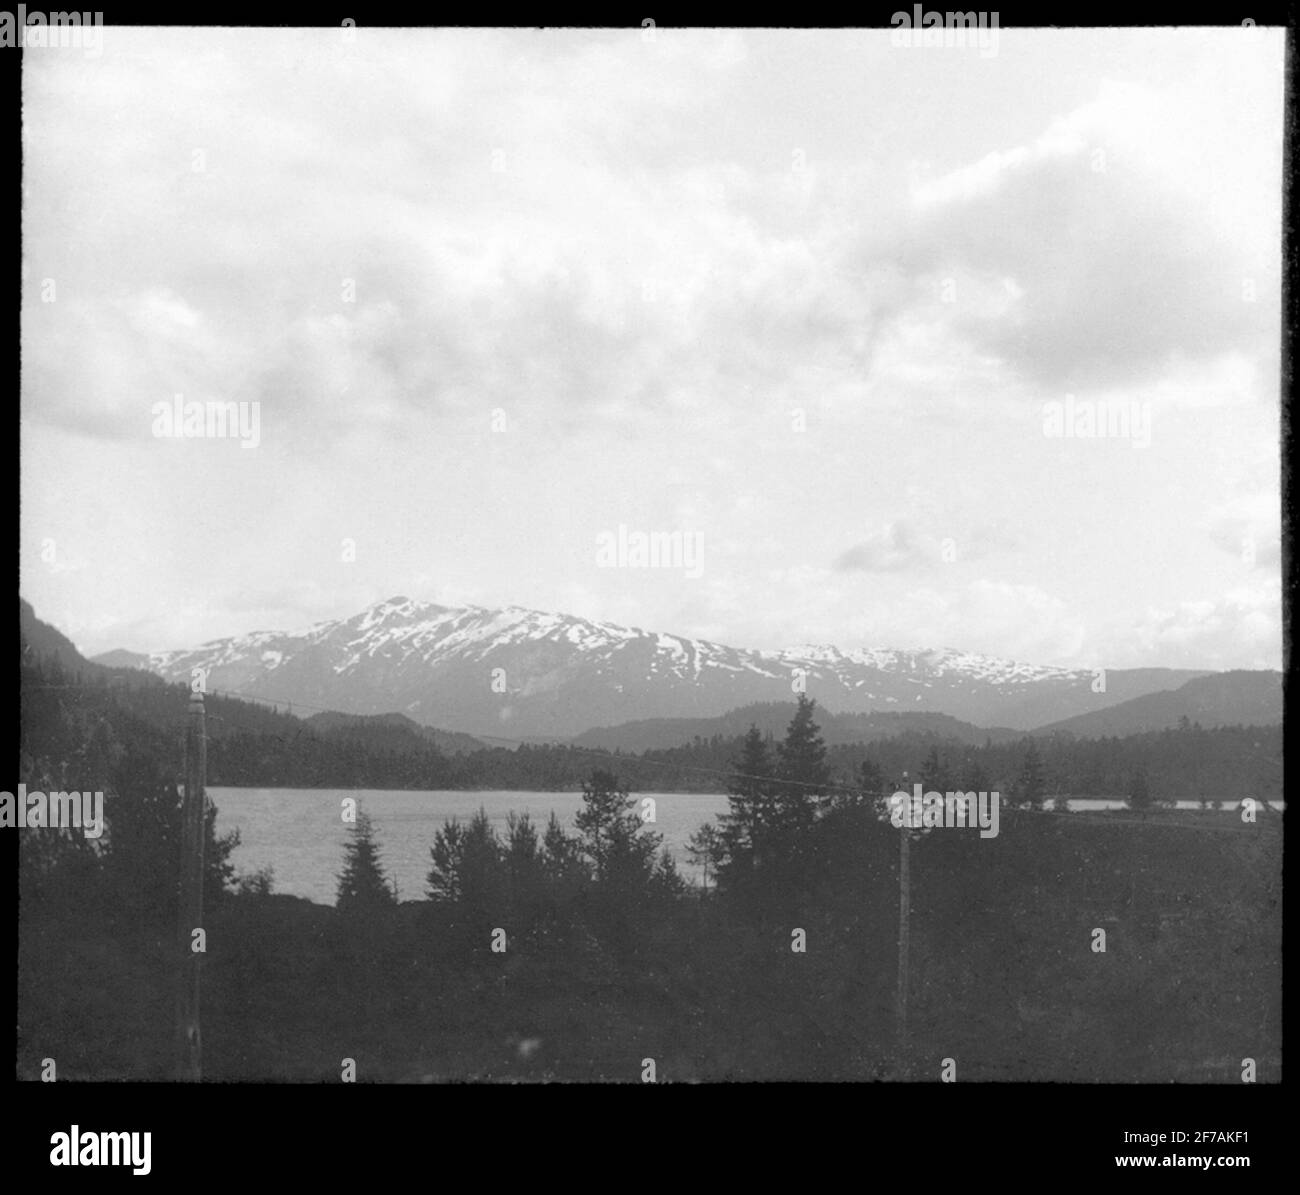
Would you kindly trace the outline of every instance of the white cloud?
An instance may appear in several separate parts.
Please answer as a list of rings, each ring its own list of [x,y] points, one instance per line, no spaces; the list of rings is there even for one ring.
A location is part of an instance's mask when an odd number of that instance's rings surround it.
[[[1117,636],[1115,658],[1129,667],[1158,658],[1165,666],[1200,668],[1279,668],[1281,656],[1281,593],[1274,584],[1238,588],[1219,598],[1185,601],[1172,608],[1149,609],[1129,632]]]
[[[94,64],[47,55],[25,62],[24,543],[86,541],[83,593],[29,566],[37,613],[88,626],[99,602],[113,606],[136,647],[231,632],[257,593],[257,617],[297,625],[396,592],[544,606],[761,647],[800,641],[951,646],[1054,662],[1106,648],[1099,628],[1149,619],[1123,649],[1154,663],[1194,651],[1175,599],[1094,583],[1149,568],[1140,537],[1104,533],[1106,520],[1138,516],[1168,550],[1161,583],[1220,605],[1242,580],[1230,567],[1206,580],[1204,546],[1257,535],[1259,569],[1274,566],[1277,538],[1246,494],[1275,492],[1282,43],[1265,36],[1252,51],[1202,30],[1150,41],[1130,33],[1005,37],[996,72],[954,76],[931,57],[888,53],[888,36],[850,33],[568,31],[360,31],[351,48],[332,31],[119,30]],[[1029,412],[1068,389],[1082,397],[1152,401],[1154,446],[1140,461],[1046,444]],[[658,579],[590,575],[590,535],[618,521],[705,534],[705,575],[692,590]],[[150,439],[150,406],[174,395],[262,402],[262,448],[246,454]],[[360,581],[338,572],[342,536],[358,537]],[[1262,650],[1245,620],[1214,652]],[[1199,524],[1181,498],[1191,473],[1208,514]],[[1063,52],[1071,72],[1046,91],[1041,79]],[[42,279],[58,281],[58,302],[40,301]],[[928,87],[952,119],[935,121]]]

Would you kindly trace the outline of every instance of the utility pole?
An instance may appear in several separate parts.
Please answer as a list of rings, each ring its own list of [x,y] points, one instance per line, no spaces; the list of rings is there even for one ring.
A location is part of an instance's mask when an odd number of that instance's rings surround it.
[[[201,692],[191,692],[185,743],[185,788],[181,814],[181,844],[177,938],[178,970],[176,1021],[176,1068],[178,1081],[199,1082],[202,1077],[200,1025],[200,980],[202,952],[193,950],[193,931],[201,927],[202,922],[205,822],[206,739],[204,698]]]
[[[906,1078],[908,1053],[907,1046],[908,984],[910,932],[910,862],[909,853],[911,830],[912,800],[910,794],[907,799],[907,812],[900,831],[899,884],[899,921],[898,974],[896,1003],[897,1043],[902,1073]]]
[[[900,877],[897,1015],[899,1046],[900,1051],[906,1058],[907,1040],[909,946],[910,877],[909,854],[910,829],[905,826],[900,833]]]

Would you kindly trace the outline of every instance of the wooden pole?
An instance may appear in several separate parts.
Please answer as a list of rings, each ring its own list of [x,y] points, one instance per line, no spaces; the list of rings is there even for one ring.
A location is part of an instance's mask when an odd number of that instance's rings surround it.
[[[897,1050],[900,1077],[906,1078],[908,1071],[908,1045],[907,1034],[910,927],[910,827],[914,810],[912,798],[909,794],[905,808],[906,812],[900,832],[899,879],[899,925],[896,1009]],[[903,771],[903,790],[907,787],[908,773]]]
[[[910,918],[910,868],[909,849],[911,832],[905,823],[900,833],[898,982],[896,1011],[900,1062],[904,1076],[907,1072],[907,1033]]]
[[[177,952],[178,970],[176,1038],[176,1064],[178,1081],[199,1082],[202,1077],[200,1021],[200,985],[202,952],[194,950],[193,931],[202,925],[205,819],[206,740],[204,699],[202,693],[194,692],[190,696],[185,745],[185,789],[182,810]]]

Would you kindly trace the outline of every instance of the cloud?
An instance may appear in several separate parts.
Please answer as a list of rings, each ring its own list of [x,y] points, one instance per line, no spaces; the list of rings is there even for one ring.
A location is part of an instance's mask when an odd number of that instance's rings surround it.
[[[119,46],[139,40],[156,52],[107,58],[93,85],[103,107],[62,91],[53,72],[34,70],[28,84],[27,140],[33,191],[78,196],[66,214],[43,211],[27,251],[80,298],[85,326],[73,326],[68,305],[52,306],[25,337],[25,357],[40,380],[30,412],[93,435],[134,435],[135,409],[109,392],[89,403],[74,358],[90,356],[106,377],[152,399],[180,390],[261,400],[281,426],[300,423],[307,435],[337,421],[529,403],[565,420],[574,409],[602,402],[670,406],[678,392],[708,393],[721,374],[770,377],[793,344],[828,354],[853,316],[804,237],[782,238],[759,226],[744,208],[772,184],[729,160],[676,161],[682,120],[706,109],[747,53],[736,36],[569,36],[453,31],[418,38],[360,30],[351,55],[328,31],[294,35],[270,30],[256,48],[217,31],[210,39],[227,53],[168,54],[169,36],[123,33]],[[95,262],[77,261],[58,243],[62,228],[82,220],[96,224]],[[68,159],[44,150],[76,124],[81,170],[70,179]],[[112,262],[111,286],[88,266]],[[147,228],[124,214],[150,210]],[[117,303],[144,317],[114,315]]]
[[[840,571],[891,572],[911,568],[929,560],[924,547],[916,539],[904,522],[889,522],[835,559],[833,567]]]
[[[1036,586],[982,579],[944,585],[911,583],[900,573],[881,574],[878,584],[866,590],[841,571],[801,565],[769,571],[763,578],[763,590],[771,599],[755,612],[748,587],[726,576],[706,575],[696,589],[687,627],[664,628],[724,642],[737,642],[727,628],[743,618],[754,629],[737,645],[776,650],[800,644],[829,643],[846,650],[857,648],[935,649],[949,647],[1036,663],[1077,665],[1090,646],[1085,616],[1065,600]]]
[[[836,557],[831,568],[841,572],[887,573],[930,569],[942,565],[983,560],[995,552],[1017,546],[1018,538],[1003,525],[970,520],[965,514],[948,511],[914,494],[911,501],[926,505],[923,527],[914,521],[897,519],[876,527],[865,538]]]
[[[73,119],[80,127],[78,198],[66,214],[38,219],[27,255],[66,282],[67,301],[31,310],[23,338],[32,416],[98,436],[135,436],[152,401],[175,394],[263,401],[268,428],[315,445],[364,421],[402,436],[404,423],[525,404],[561,429],[581,419],[739,403],[754,390],[801,404],[832,380],[868,376],[879,389],[955,404],[975,376],[1006,387],[1007,375],[1047,392],[1140,381],[1174,360],[1197,362],[1257,344],[1277,306],[1254,244],[1269,231],[1218,220],[1201,200],[1200,160],[1177,148],[1196,133],[1193,113],[1154,90],[1113,84],[1031,141],[904,185],[868,165],[680,157],[681,123],[721,102],[736,74],[752,66],[749,40],[735,37],[555,38],[458,31],[416,40],[425,69],[407,72],[417,49],[369,30],[352,53],[322,30],[314,41],[268,34],[255,51],[204,58],[126,55],[101,67],[99,110],[56,89],[49,70],[32,72],[27,130],[32,188],[57,193],[70,184],[68,161],[40,150]],[[96,242],[81,260],[58,247],[64,222],[95,220]],[[501,70],[472,70],[462,56],[469,49]],[[1254,304],[1240,296],[1245,273],[1259,283]],[[250,121],[254,95],[276,97]],[[161,112],[148,97],[161,88],[172,98]]]
[[[1273,341],[1278,308],[1277,277],[1269,248],[1280,227],[1280,208],[1265,207],[1260,228],[1224,219],[1225,211],[1243,211],[1238,184],[1229,207],[1214,169],[1203,158],[1205,104],[1136,85],[1106,83],[1095,100],[1058,121],[1031,144],[989,154],[977,162],[914,186],[916,227],[903,250],[912,272],[952,282],[949,328],[1012,368],[1023,380],[1049,392],[1146,381],[1174,363],[1212,362],[1225,353],[1261,350]]]
[[[1254,535],[1260,571],[1277,569],[1277,532],[1235,498],[1275,472],[1281,105],[1269,108],[1268,54],[1235,59],[1215,33],[1162,38],[1123,83],[1103,78],[1129,34],[1055,47],[1060,32],[997,60],[997,76],[928,75],[938,59],[889,52],[888,35],[606,31],[360,30],[351,47],[330,30],[118,30],[92,67],[45,55],[24,67],[24,534],[88,544],[85,595],[50,589],[28,596],[86,619],[92,603],[165,611],[168,642],[231,633],[244,618],[295,626],[397,592],[471,594],[742,643],[945,644],[998,654],[1100,650],[1097,628],[1137,616],[1094,579],[1131,576],[1145,565],[1136,541],[1074,534],[1103,524],[1097,496],[1121,494],[1171,552],[1161,596],[1203,593],[1206,539],[1230,552]],[[1153,402],[1155,437],[1150,453],[1067,455],[1041,435],[1040,403],[1065,394]],[[687,590],[669,578],[589,576],[591,534],[616,523],[703,532],[707,575]],[[151,439],[151,407],[173,396],[262,403],[259,452]],[[339,572],[341,537],[359,541],[364,585]],[[1205,477],[1203,526],[1174,496]],[[1042,72],[1063,53],[1076,72],[1045,94]],[[189,595],[211,560],[218,564],[206,607]],[[914,101],[928,79],[951,121]],[[201,520],[174,498],[208,495]],[[1175,642],[1155,627],[1135,651]],[[509,430],[488,430],[499,407]]]
[[[1164,666],[1212,669],[1245,668],[1278,668],[1281,657],[1281,593],[1275,584],[1240,587],[1218,598],[1185,601],[1171,607],[1148,609],[1132,628],[1116,635],[1115,656],[1131,667],[1157,658]]]
[[[1247,567],[1257,566],[1270,571],[1276,570],[1281,560],[1281,518],[1277,494],[1255,492],[1215,506],[1201,523],[1212,542],[1225,552],[1238,558]]]
[[[967,646],[968,650],[1006,656],[1017,660],[1046,664],[1078,663],[1085,650],[1088,638],[1085,620],[1062,599],[1035,586],[983,579],[946,591],[925,587],[907,594],[913,646]]]

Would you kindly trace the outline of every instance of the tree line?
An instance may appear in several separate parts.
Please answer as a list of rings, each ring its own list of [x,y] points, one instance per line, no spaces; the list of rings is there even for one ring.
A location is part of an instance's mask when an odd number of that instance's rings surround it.
[[[733,761],[747,750],[745,735],[697,737],[679,747],[632,752],[598,750],[563,744],[527,744],[447,754],[414,726],[353,724],[324,729],[238,699],[208,696],[208,781],[211,786],[379,788],[383,789],[575,791],[597,766],[616,772],[631,791],[727,792]],[[1184,718],[1177,728],[1125,736],[1084,739],[1062,734],[972,745],[934,731],[910,730],[875,741],[828,746],[824,761],[833,782],[846,789],[857,784],[862,766],[874,766],[891,785],[927,772],[937,788],[996,789],[1005,797],[1024,785],[1026,758],[1036,756],[1037,777],[1031,786],[1044,796],[1129,797],[1135,787],[1155,801],[1173,798],[1280,798],[1282,726],[1232,726],[1205,728]],[[23,671],[24,738],[33,750],[54,756],[76,749],[73,727],[111,726],[119,739],[160,755],[177,754],[189,689],[148,677],[116,686],[102,669],[88,678],[68,676],[57,657],[26,660]]]

